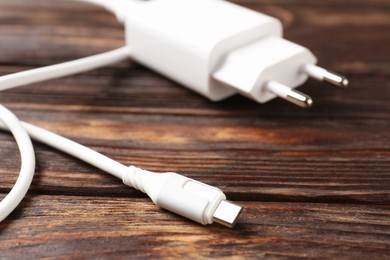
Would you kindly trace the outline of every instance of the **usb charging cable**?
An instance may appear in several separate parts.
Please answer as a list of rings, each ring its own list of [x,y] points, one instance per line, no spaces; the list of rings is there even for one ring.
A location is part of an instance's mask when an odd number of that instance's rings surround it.
[[[150,1],[130,0],[84,0],[84,1],[102,6],[114,13],[125,26],[126,46],[109,52],[77,60],[0,77],[0,90],[12,88],[87,71],[131,58],[145,65],[214,101],[222,100],[234,94],[239,93],[260,103],[266,102],[278,96],[302,107],[310,107],[313,102],[309,96],[294,89],[306,81],[309,76],[332,84],[339,87],[345,87],[349,84],[345,77],[316,66],[316,58],[308,49],[283,39],[281,23],[276,19],[221,0],[154,0]],[[12,131],[20,150],[22,161],[20,175],[13,189],[0,204],[0,222],[22,201],[31,183],[35,167],[35,157],[30,137],[38,141],[58,149],[122,179],[124,183],[145,193],[159,206],[203,224],[210,224],[215,221],[230,227],[234,226],[243,208],[228,201],[221,190],[175,173],[158,174],[131,166],[127,167],[99,153],[70,140],[46,130],[18,120],[12,112],[0,105],[0,129]]]
[[[0,105],[0,120],[4,123],[0,123],[0,129],[9,129],[13,134],[17,142],[21,154],[22,166],[19,177],[14,187],[8,195],[0,202],[0,221],[11,213],[24,197],[31,183],[34,174],[35,164],[35,160],[34,151],[29,136],[34,139],[75,157],[88,163],[114,176],[123,180],[124,184],[139,190],[145,193],[151,198],[153,202],[161,207],[181,215],[205,225],[217,222],[230,227],[234,226],[242,208],[226,200],[224,193],[219,189],[191,179],[175,173],[156,173],[140,169],[133,166],[128,167],[105,156],[95,151],[68,139],[36,126],[24,122],[20,122],[8,109]]]

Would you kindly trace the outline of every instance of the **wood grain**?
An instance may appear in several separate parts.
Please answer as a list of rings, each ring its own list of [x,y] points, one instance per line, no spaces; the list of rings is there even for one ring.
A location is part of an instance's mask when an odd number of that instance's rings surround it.
[[[268,257],[316,257],[321,250],[325,250],[330,258],[347,257],[379,257],[388,252],[388,237],[390,230],[389,226],[384,224],[390,216],[388,210],[381,206],[335,204],[289,203],[272,203],[242,202],[246,207],[244,219],[240,223],[236,230],[230,230],[216,225],[201,227],[185,220],[178,216],[158,209],[145,199],[120,198],[102,198],[88,197],[60,196],[38,195],[27,198],[8,224],[1,227],[0,248],[3,257],[23,258],[26,250],[42,257],[108,257],[116,256],[123,257],[158,258],[162,256],[168,258],[226,257],[239,256],[243,258]]]
[[[10,108],[22,119],[70,137],[123,163],[157,171],[175,171],[222,188],[230,198],[244,204],[246,209],[236,230],[227,230],[219,226],[203,227],[155,207],[143,194],[122,185],[120,181],[75,159],[36,143],[37,171],[29,194],[17,211],[0,225],[0,258],[10,259],[31,258],[126,258],[131,256],[141,258],[294,258],[382,259],[390,253],[390,85],[389,21],[390,2],[384,0],[362,1],[324,1],[284,0],[270,1],[238,0],[234,2],[280,18],[286,29],[286,37],[310,48],[318,57],[321,65],[347,75],[351,81],[351,89],[338,90],[310,80],[300,89],[314,97],[315,105],[311,110],[302,110],[279,100],[261,106],[238,95],[220,103],[213,103],[167,79],[131,61],[83,74],[1,92],[0,102]],[[109,13],[97,7],[74,2],[41,0],[31,1],[0,1],[0,75],[74,59],[120,47],[124,44],[123,29]],[[5,195],[15,182],[20,163],[14,140],[6,133],[0,133],[0,197]]]

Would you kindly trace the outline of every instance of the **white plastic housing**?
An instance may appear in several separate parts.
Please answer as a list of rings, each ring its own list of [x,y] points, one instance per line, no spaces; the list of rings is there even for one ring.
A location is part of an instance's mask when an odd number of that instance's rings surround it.
[[[171,174],[169,178],[159,192],[156,204],[161,207],[205,225],[213,223],[213,215],[221,201],[226,199],[226,197],[222,191],[216,188],[178,174]]]
[[[308,49],[294,43],[278,37],[266,37],[232,51],[226,57],[222,66],[212,75],[215,79],[235,89],[241,94],[255,100],[260,103],[264,103],[274,98],[274,94],[266,88],[267,82],[272,81],[280,83],[291,88],[296,88],[306,81],[308,77],[307,73],[302,73],[301,68],[306,65],[316,63],[316,58]]]
[[[131,186],[147,194],[152,200],[156,204],[161,207],[188,218],[204,225],[213,223],[213,215],[221,201],[227,199],[223,192],[219,189],[183,176],[176,173],[163,173],[159,174],[131,166],[124,172],[122,177],[124,184]]]
[[[215,80],[211,76],[216,69],[221,66],[225,54],[234,49],[268,36],[275,36],[280,37],[282,33],[282,26],[277,19],[267,16],[222,0],[154,0],[150,1],[143,1],[131,7],[125,21],[127,43],[131,50],[132,58],[141,63],[207,97],[212,100],[217,101],[225,98],[235,93],[236,91]]]

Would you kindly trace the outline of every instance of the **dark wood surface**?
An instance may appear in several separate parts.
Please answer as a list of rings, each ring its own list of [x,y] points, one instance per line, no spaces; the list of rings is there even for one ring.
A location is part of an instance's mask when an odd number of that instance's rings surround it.
[[[321,65],[348,76],[351,82],[350,90],[339,90],[311,80],[300,89],[314,97],[315,107],[305,111],[278,99],[262,106],[239,96],[217,103],[213,103],[167,79],[131,61],[79,75],[1,92],[0,102],[10,108],[22,119],[62,134],[122,162],[157,171],[175,171],[223,189],[229,198],[245,205],[245,210],[235,231],[216,225],[204,227],[154,206],[146,196],[123,185],[120,180],[41,144],[35,143],[37,158],[37,171],[30,191],[16,211],[0,224],[0,259],[65,258],[97,258],[104,259],[136,257],[141,258],[281,258],[384,259],[390,255],[390,20],[390,2],[386,0],[307,1],[299,0],[280,0],[274,1],[236,0],[239,4],[279,17],[285,26],[287,38],[308,47],[318,56]],[[19,1],[0,0],[0,75],[70,60],[106,51],[124,45],[123,29],[109,13],[97,7],[75,2],[41,0],[35,1]],[[8,133],[0,132],[0,198],[4,197],[15,182],[20,163],[16,145]]]

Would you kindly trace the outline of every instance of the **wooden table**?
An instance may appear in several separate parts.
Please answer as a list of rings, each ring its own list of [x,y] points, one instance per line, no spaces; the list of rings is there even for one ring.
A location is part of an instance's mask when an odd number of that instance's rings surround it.
[[[37,169],[30,191],[16,211],[0,224],[0,259],[27,259],[48,257],[113,259],[133,257],[144,258],[280,258],[383,259],[390,254],[390,36],[390,2],[386,0],[307,1],[301,0],[281,0],[275,1],[235,0],[239,4],[279,17],[284,23],[287,38],[308,47],[318,56],[321,65],[348,76],[351,82],[351,89],[341,90],[310,80],[300,89],[314,97],[315,107],[305,111],[280,99],[261,106],[238,95],[220,103],[214,103],[131,61],[79,75],[1,92],[0,102],[10,108],[22,119],[62,134],[124,163],[156,171],[175,171],[223,189],[229,198],[244,205],[245,210],[236,229],[232,230],[216,225],[202,226],[158,208],[143,194],[123,185],[120,180],[46,146],[36,143]],[[97,7],[73,2],[41,0],[31,1],[0,0],[0,75],[65,61],[103,52],[124,45],[123,29],[111,14]],[[20,165],[17,147],[9,133],[0,132],[0,193],[3,198],[15,181]]]

